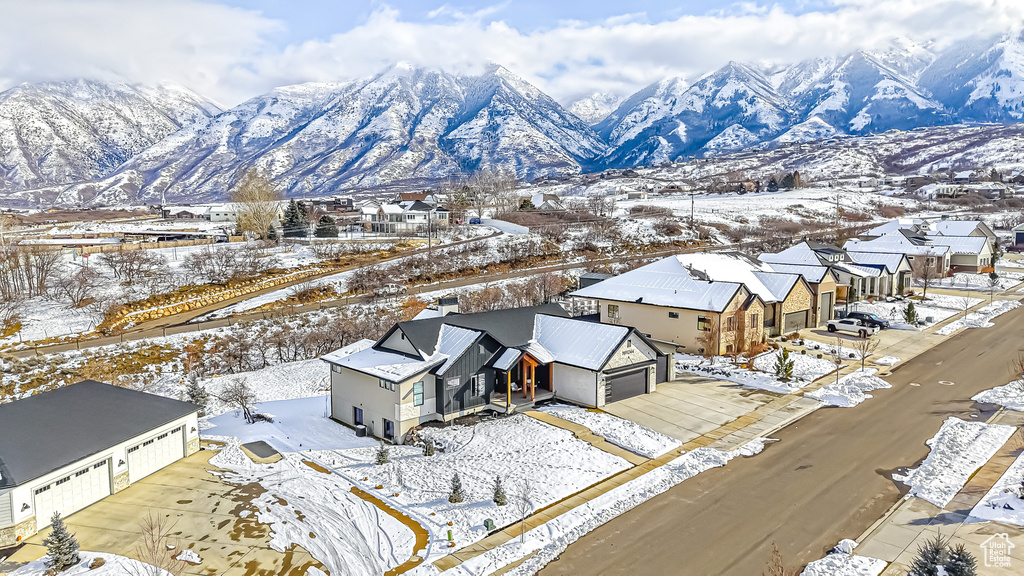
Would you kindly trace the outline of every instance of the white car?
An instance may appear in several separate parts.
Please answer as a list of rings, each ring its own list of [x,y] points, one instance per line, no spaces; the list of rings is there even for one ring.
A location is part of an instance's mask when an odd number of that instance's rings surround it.
[[[394,296],[404,294],[407,292],[407,287],[399,284],[389,283],[373,291],[376,296]]]
[[[827,329],[829,333],[844,332],[856,334],[862,338],[874,335],[878,333],[880,329],[874,326],[869,326],[860,320],[852,318],[846,318],[842,319],[837,319],[829,320],[827,324]]]

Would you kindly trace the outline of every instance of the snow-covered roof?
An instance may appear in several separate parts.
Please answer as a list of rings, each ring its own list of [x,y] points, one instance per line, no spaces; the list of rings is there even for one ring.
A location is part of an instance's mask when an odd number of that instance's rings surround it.
[[[936,245],[948,246],[953,254],[968,255],[978,255],[987,252],[988,241],[987,237],[965,236],[934,236],[932,242]]]
[[[742,284],[734,282],[708,281],[695,279],[677,255],[665,258],[574,292],[574,296],[589,298],[657,305],[669,307],[720,312],[725,309],[740,289]]]
[[[900,229],[909,228],[923,224],[923,220],[916,218],[897,218],[868,230],[863,234],[870,236],[881,236],[895,232]]]
[[[579,320],[552,316],[538,315],[535,319],[535,342],[549,352],[554,361],[593,370],[600,369],[629,333],[629,328],[608,324],[588,323],[583,330]]]
[[[779,301],[783,301],[800,279],[800,275],[793,273],[783,273],[776,271],[755,271],[753,273],[775,297]],[[766,297],[761,295],[763,301]]]
[[[492,367],[498,370],[507,371],[518,361],[522,354],[518,349],[513,348],[509,348],[495,361]]]
[[[813,265],[778,263],[772,262],[765,265],[774,271],[789,274],[801,274],[809,283],[820,283],[829,272],[829,268],[821,265]]]
[[[903,254],[874,253],[870,252],[853,252],[849,254],[857,264],[884,266],[887,272],[894,273],[899,269],[900,264],[905,257]]]
[[[335,363],[348,356],[366,349],[372,347],[375,342],[369,339],[362,339],[342,348],[329,353],[321,357],[321,360],[331,363]]]
[[[833,264],[835,270],[860,277],[881,277],[881,272],[880,268],[876,268],[869,266],[862,266],[844,262],[842,262]],[[855,256],[853,253],[851,257]]]
[[[438,369],[437,374],[443,374],[451,365],[484,333],[446,324],[442,326],[438,344],[438,349],[433,356],[438,356],[446,358],[445,363]]]
[[[929,244],[922,245],[914,244],[901,234],[885,235],[875,240],[865,241],[854,239],[848,240],[843,247],[849,252],[863,252],[897,254],[936,256],[948,254],[948,246]]]
[[[819,265],[820,261],[818,256],[812,248],[805,242],[802,242],[777,253],[762,253],[758,258],[761,262],[787,264],[812,265]]]
[[[422,359],[383,349],[368,347],[346,354],[342,353],[356,344],[328,354],[320,358],[330,363],[394,382],[404,380],[424,371],[440,366],[436,373],[441,374],[446,370],[481,336],[480,332],[446,324],[442,325],[437,344],[437,350]],[[361,345],[366,341],[361,341],[357,344]]]
[[[960,236],[965,237],[970,236],[979,229],[982,223],[979,221],[973,221],[965,220],[961,221],[955,220],[941,220],[933,223],[930,227],[934,235],[947,236]]]
[[[795,283],[799,281],[800,276],[763,271],[763,265],[753,261],[738,253],[722,252],[708,253],[682,254],[677,256],[680,262],[694,270],[703,273],[710,280],[721,282],[732,282],[744,284],[748,289],[767,303],[784,300]]]
[[[417,320],[431,318],[438,318],[443,316],[440,310],[428,308],[425,308],[414,316],[412,320]]]

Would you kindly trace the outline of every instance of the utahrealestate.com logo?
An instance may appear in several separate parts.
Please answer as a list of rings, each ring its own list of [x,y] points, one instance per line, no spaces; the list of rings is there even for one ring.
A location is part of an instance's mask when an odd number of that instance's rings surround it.
[[[1015,546],[1010,540],[1008,534],[1004,533],[997,533],[980,544],[984,554],[984,567],[1009,568],[1011,565],[1011,551]]]

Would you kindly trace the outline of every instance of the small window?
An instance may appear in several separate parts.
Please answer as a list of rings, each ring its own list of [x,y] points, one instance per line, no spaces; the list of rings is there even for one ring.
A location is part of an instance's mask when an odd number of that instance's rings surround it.
[[[100,462],[95,464],[91,467],[94,469],[98,469],[104,466],[105,466],[105,462]]]
[[[139,446],[135,446],[130,448],[127,450],[127,453],[132,453],[136,451],[140,448]]]
[[[481,397],[485,395],[485,390],[486,376],[483,374],[478,374],[473,376],[472,381],[472,395],[475,396]]]
[[[732,316],[726,318],[726,331],[732,331],[736,330],[736,318]]]
[[[413,384],[413,402],[414,406],[419,406],[423,405],[423,383],[424,382],[420,381]]]
[[[168,437],[168,433],[164,433],[164,434],[159,435],[157,439],[160,440],[164,439]]]
[[[56,485],[60,485],[66,483],[72,478],[69,476],[58,480],[53,484]]]
[[[35,490],[34,493],[37,495],[46,491],[50,489],[51,485],[48,485],[41,488]]]
[[[754,314],[751,316],[751,320],[750,325],[755,328],[759,326],[759,314]]]
[[[632,348],[632,344],[631,340],[626,339],[625,346],[627,348]]]
[[[709,318],[705,316],[698,316],[697,323],[697,329],[700,331],[711,331],[711,326]]]
[[[487,355],[487,351],[485,347],[481,344],[480,344],[478,348],[479,353],[482,357]]]
[[[89,472],[89,470],[88,468],[76,472],[75,475],[77,477],[83,476]]]
[[[154,440],[150,439],[152,440],[148,440],[143,443],[142,446],[148,446],[153,444],[154,442]]]
[[[672,311],[668,312],[668,315],[670,319],[679,319],[679,313],[677,312],[670,312]]]
[[[608,307],[608,314],[609,318],[619,318],[619,305],[609,304]]]
[[[331,371],[335,373],[341,373],[341,367],[336,365],[331,364]]]

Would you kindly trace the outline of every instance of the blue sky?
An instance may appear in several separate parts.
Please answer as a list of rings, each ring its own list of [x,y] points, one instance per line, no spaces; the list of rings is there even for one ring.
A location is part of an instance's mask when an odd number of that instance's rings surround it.
[[[307,82],[336,82],[368,77],[399,61],[466,74],[477,73],[490,63],[499,63],[564,104],[600,91],[621,98],[667,77],[679,77],[683,85],[732,61],[781,64],[819,57],[838,57],[856,50],[886,49],[893,38],[901,37],[933,49],[967,37],[1003,33],[1024,23],[1024,0],[788,0],[723,4],[706,0],[688,2],[587,0],[436,1],[432,0],[5,0],[0,26],[0,90],[24,82],[80,78],[109,79],[150,84],[166,81],[182,84],[229,107],[279,86]]]

